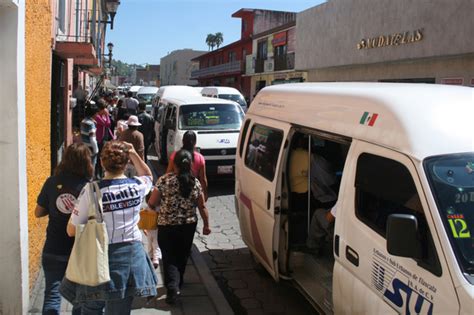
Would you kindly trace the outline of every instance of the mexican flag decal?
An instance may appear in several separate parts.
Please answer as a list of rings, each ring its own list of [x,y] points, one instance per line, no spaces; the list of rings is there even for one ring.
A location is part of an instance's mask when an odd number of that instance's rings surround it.
[[[378,117],[378,115],[379,114],[375,113],[364,112],[360,120],[360,124],[363,125],[373,126]]]

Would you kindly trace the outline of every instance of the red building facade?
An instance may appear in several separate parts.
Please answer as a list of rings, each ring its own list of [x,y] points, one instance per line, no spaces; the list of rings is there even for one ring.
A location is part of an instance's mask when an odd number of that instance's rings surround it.
[[[295,20],[297,13],[290,12],[274,11],[254,9],[241,9],[231,16],[242,19],[241,28],[241,38],[237,41],[200,56],[192,60],[199,62],[199,70],[193,71],[191,75],[191,79],[195,79],[199,81],[199,86],[226,86],[233,87],[239,90],[245,97],[249,99],[251,95],[251,81],[250,77],[245,77],[247,56],[252,54],[252,36],[275,27]]]

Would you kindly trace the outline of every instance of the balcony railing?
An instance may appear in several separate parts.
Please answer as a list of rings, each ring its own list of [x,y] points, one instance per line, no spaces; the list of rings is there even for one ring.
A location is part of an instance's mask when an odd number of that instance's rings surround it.
[[[66,42],[73,42],[90,43],[94,44],[96,35],[92,31],[92,23],[98,23],[91,20],[93,14],[92,10],[76,9],[77,21],[76,19],[69,21],[64,21],[60,18],[56,16],[56,37],[57,41]],[[61,23],[65,28],[65,32],[60,28],[62,28]],[[65,26],[68,25],[69,27]]]
[[[239,61],[235,61],[227,63],[209,67],[200,69],[198,70],[192,71],[191,75],[191,79],[196,79],[209,76],[213,76],[221,74],[239,72],[243,71],[242,70],[242,63],[239,59]]]
[[[287,54],[278,56],[274,56],[274,71],[289,70],[294,69],[295,59],[295,54],[293,53],[289,53],[291,54]]]

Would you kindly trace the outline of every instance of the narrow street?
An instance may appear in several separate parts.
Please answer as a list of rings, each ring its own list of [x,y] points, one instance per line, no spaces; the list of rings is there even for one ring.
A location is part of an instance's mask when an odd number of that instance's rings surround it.
[[[233,182],[224,183],[218,182],[210,182],[210,196],[207,204],[211,219],[212,234],[208,236],[197,235],[194,242],[203,255],[210,269],[232,308],[236,314],[317,314],[310,304],[294,286],[289,282],[281,280],[277,284],[264,268],[255,263],[248,249],[241,239],[239,224],[235,214]]]
[[[257,264],[252,257],[250,251],[241,239],[239,224],[235,211],[234,198],[234,181],[216,181],[209,178],[209,198],[207,204],[210,216],[212,234],[208,236],[202,236],[202,219],[199,223],[194,242],[201,253],[215,279],[235,314],[318,314],[311,305],[297,289],[290,282],[282,280],[275,282],[265,269]],[[157,157],[151,157],[150,163],[157,177],[164,172],[164,167],[156,161]]]

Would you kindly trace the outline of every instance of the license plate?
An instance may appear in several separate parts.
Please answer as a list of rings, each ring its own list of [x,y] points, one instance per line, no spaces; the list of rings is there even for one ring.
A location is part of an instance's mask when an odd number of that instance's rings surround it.
[[[217,173],[220,174],[232,174],[233,172],[233,166],[231,165],[227,165],[229,166],[218,166],[217,169]]]

